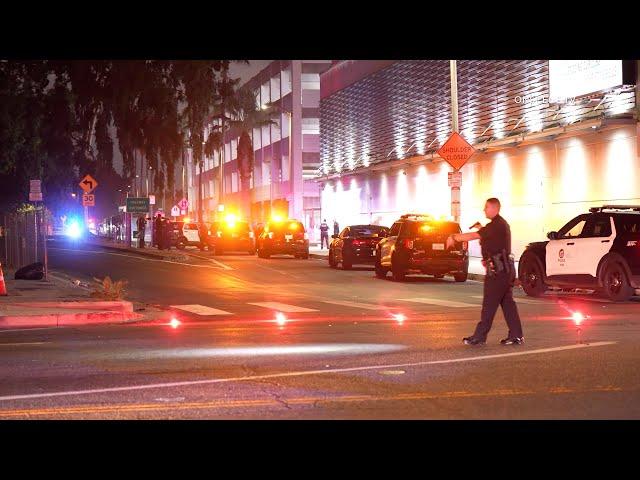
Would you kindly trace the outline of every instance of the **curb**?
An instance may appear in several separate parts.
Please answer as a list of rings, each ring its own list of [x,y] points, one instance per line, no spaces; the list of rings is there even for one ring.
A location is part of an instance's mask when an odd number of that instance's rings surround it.
[[[56,302],[18,302],[7,304],[5,305],[14,306],[21,306],[35,308],[56,308],[93,310],[98,311],[111,311],[127,313],[133,313],[133,306],[132,302],[124,301],[73,301],[69,302],[60,301]]]
[[[124,312],[110,311],[108,312],[76,313],[72,313],[37,315],[11,316],[0,316],[0,328],[33,327],[55,327],[106,324],[122,323],[129,322],[134,319],[139,319],[144,316],[131,312]]]
[[[327,260],[328,258],[328,256],[327,255],[323,255],[314,253],[310,253],[309,256],[311,258],[322,259]]]
[[[143,249],[136,249],[132,248],[130,249],[126,248],[122,248],[96,243],[90,243],[90,245],[101,248],[117,252],[123,253],[125,252],[147,257],[164,260],[171,261],[176,260],[176,257],[171,256],[167,256],[163,254],[150,252]]]

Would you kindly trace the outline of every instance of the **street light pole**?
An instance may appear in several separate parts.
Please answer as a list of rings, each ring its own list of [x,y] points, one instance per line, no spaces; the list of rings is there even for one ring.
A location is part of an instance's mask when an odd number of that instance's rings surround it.
[[[458,103],[457,80],[457,60],[450,60],[450,71],[451,93],[451,105],[452,127],[453,132],[458,133],[459,131],[458,116]],[[460,222],[461,205],[460,204],[460,186],[451,186],[451,212],[455,222]]]

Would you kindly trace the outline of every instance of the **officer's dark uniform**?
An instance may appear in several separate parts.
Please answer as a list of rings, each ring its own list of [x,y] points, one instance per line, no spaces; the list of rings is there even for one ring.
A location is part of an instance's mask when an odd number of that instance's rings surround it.
[[[508,259],[511,252],[511,237],[509,224],[498,214],[492,221],[478,231],[481,239],[481,248],[483,259],[486,264],[487,274],[485,278],[483,302],[480,321],[477,325],[473,338],[484,342],[491,327],[497,308],[501,305],[509,330],[508,338],[519,338],[523,337],[521,322],[515,302],[512,295],[512,283],[515,277],[513,263]]]
[[[320,226],[321,238],[321,249],[322,249],[326,241],[327,248],[329,248],[328,235],[329,226],[328,226],[326,222],[322,222]]]

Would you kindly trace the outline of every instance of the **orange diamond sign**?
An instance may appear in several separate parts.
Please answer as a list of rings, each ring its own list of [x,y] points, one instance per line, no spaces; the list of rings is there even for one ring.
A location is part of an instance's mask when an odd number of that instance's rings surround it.
[[[456,132],[455,131],[436,153],[445,160],[457,171],[462,167],[475,152],[474,147],[469,144],[463,137]]]

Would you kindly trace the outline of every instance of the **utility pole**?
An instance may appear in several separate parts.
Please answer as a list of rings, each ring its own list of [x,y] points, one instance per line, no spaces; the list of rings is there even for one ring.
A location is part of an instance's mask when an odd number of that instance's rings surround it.
[[[451,105],[452,127],[453,132],[458,133],[459,131],[458,118],[458,102],[457,79],[457,60],[450,60],[450,71],[451,93]],[[460,199],[460,186],[451,186],[451,211],[455,222],[460,222],[460,214],[461,210]]]

